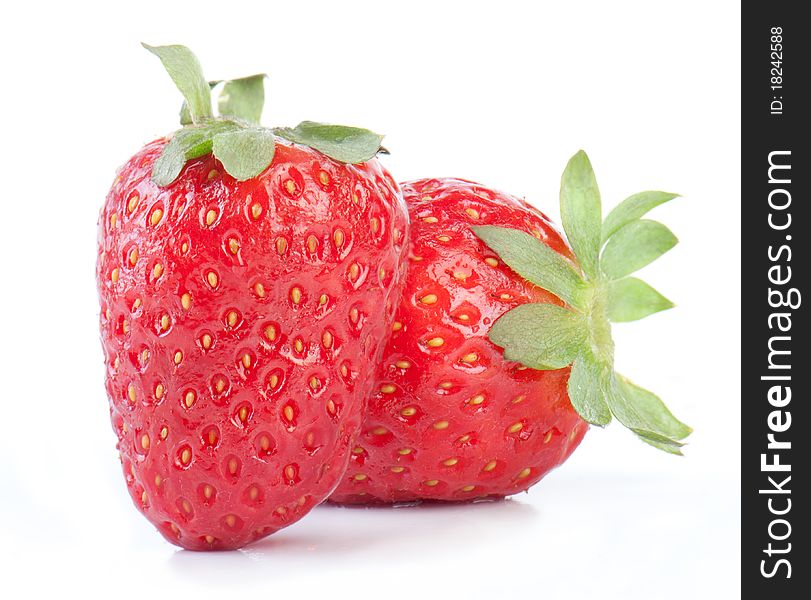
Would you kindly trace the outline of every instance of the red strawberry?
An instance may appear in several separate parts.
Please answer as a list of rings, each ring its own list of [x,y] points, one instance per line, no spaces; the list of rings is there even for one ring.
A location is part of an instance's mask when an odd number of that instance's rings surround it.
[[[192,125],[144,147],[120,169],[100,216],[97,276],[101,307],[101,329],[112,421],[129,491],[136,505],[169,541],[190,549],[234,549],[295,522],[329,494],[346,468],[351,441],[360,425],[363,405],[401,287],[408,220],[397,185],[374,158],[380,138],[363,130],[305,123],[293,130],[277,130],[277,134],[320,148],[334,159],[313,148],[283,140],[247,122],[199,115],[208,100],[197,102],[166,56],[194,66],[193,56],[183,47],[154,48],[186,96]],[[255,105],[257,86],[244,81],[227,84],[232,105],[219,104],[222,114],[259,117],[240,106]],[[178,176],[166,175],[180,147]],[[185,147],[208,138],[208,148]],[[240,143],[217,136],[225,130]]]
[[[644,297],[622,289],[640,280],[605,274],[614,263],[601,263],[597,268],[578,268],[574,254],[547,217],[519,199],[469,182],[453,179],[431,179],[402,184],[412,221],[410,265],[404,292],[361,433],[353,451],[349,469],[330,500],[342,503],[394,502],[421,499],[460,500],[509,495],[529,488],[570,455],[584,437],[589,422],[605,425],[613,414],[651,444],[675,453],[690,429],[675,420],[656,397],[614,374],[609,320],[629,320],[672,306],[655,292]],[[562,212],[574,248],[589,261],[591,245],[602,247],[599,215],[596,231],[583,235],[574,222],[593,228],[596,188],[587,158],[582,153],[573,158],[564,177]],[[650,192],[633,198],[605,221],[617,231],[640,222],[638,216],[674,195]],[[594,364],[597,372],[591,380],[581,374]]]

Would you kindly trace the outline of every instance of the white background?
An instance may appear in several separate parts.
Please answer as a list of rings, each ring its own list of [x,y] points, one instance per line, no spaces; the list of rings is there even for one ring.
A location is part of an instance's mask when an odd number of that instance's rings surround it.
[[[0,597],[49,597],[75,591],[103,597],[161,598],[189,594],[234,598],[234,593],[293,594],[293,598],[443,597],[650,598],[735,598],[739,593],[740,111],[739,3],[735,2],[326,2],[34,2],[7,4],[0,27],[2,91],[0,283],[2,423],[0,427]],[[266,71],[271,74],[264,123],[289,126],[303,119],[362,125],[386,134],[386,164],[399,180],[437,175],[469,178],[528,198],[557,221],[558,179],[568,157],[581,147],[589,152],[602,188],[605,209],[643,188],[676,191],[685,196],[653,213],[675,230],[682,243],[642,275],[679,305],[675,310],[616,328],[619,370],[659,393],[695,431],[683,459],[656,452],[619,427],[591,432],[569,462],[526,494],[509,501],[466,506],[363,510],[319,507],[301,522],[241,552],[206,554],[183,552],[165,542],[130,504],[118,464],[104,390],[94,277],[96,217],[116,168],[144,143],[174,129],[180,98],[156,59],[138,46],[142,40],[152,44],[184,43],[197,53],[209,78],[226,78]]]

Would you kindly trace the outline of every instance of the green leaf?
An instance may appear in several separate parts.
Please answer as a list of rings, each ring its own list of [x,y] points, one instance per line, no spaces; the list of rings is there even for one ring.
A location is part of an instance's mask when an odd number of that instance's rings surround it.
[[[507,265],[522,277],[557,296],[572,307],[583,308],[582,294],[585,284],[580,275],[570,262],[538,239],[527,233],[511,228],[492,226],[479,226],[470,228],[487,246],[494,250]]]
[[[179,114],[180,120],[181,125],[187,125],[192,124],[192,120],[189,111],[187,102],[184,100]],[[222,81],[218,80],[213,80],[208,82],[210,91],[212,91]]]
[[[202,69],[195,55],[186,47],[181,45],[161,46],[156,47],[142,44],[144,48],[148,50],[159,58],[170,76],[188,104],[190,116],[194,123],[198,123],[203,119],[212,116],[210,92],[209,85],[203,75]]]
[[[580,416],[589,423],[601,426],[607,425],[611,420],[611,413],[607,404],[606,400],[611,382],[611,375],[610,370],[599,364],[589,352],[584,352],[576,358],[572,366],[568,384],[568,391],[571,403]]]
[[[504,359],[512,361],[518,361],[528,367],[541,370],[550,370],[562,368],[570,364],[576,357],[584,344],[586,335],[586,324],[582,315],[556,305],[543,303],[534,303],[521,305],[502,315],[490,329],[489,338],[494,344],[504,348]]]
[[[603,250],[600,264],[603,273],[611,279],[619,279],[642,268],[675,246],[678,241],[674,234],[665,226],[658,222],[646,220],[638,220],[629,223],[620,229],[609,238]]]
[[[340,162],[352,164],[362,163],[373,158],[379,150],[383,137],[368,130],[360,128],[326,124],[308,121],[303,121],[294,128],[274,128],[274,133],[290,141],[308,146]]]
[[[586,154],[581,150],[570,159],[562,175],[560,194],[560,205],[563,228],[580,264],[588,277],[593,280],[598,277],[598,264],[601,241],[601,203],[599,190],[591,164]]]
[[[607,241],[609,237],[625,225],[640,218],[652,209],[679,196],[678,194],[658,191],[646,191],[630,196],[614,208],[605,219],[602,226],[602,242]]]
[[[226,81],[220,93],[218,100],[218,111],[221,116],[233,116],[253,124],[259,124],[261,118],[264,102],[264,82],[267,77],[265,73],[242,78]]]
[[[640,319],[660,311],[672,308],[674,304],[642,280],[632,277],[627,277],[619,280],[610,282],[608,286],[608,304],[607,308],[609,320],[613,322],[627,322]]]
[[[614,416],[624,425],[633,431],[644,441],[660,449],[676,454],[680,454],[681,440],[690,435],[692,429],[674,417],[657,395],[634,384],[617,373],[614,378],[615,384],[613,391],[608,397],[609,406]]]
[[[166,145],[158,159],[153,163],[152,178],[158,186],[168,186],[177,178],[187,161],[207,154],[212,151],[214,135],[224,132],[239,129],[239,125],[229,121],[214,121],[204,125],[186,127],[177,131]]]
[[[251,179],[265,170],[271,164],[275,151],[275,145],[274,136],[271,130],[263,128],[250,128],[222,133],[215,136],[213,140],[213,151],[216,158],[220,160],[227,172],[236,179],[240,181]]]

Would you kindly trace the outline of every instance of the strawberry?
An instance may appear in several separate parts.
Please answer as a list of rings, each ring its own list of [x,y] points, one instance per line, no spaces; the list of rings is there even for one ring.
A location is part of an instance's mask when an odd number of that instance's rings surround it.
[[[256,125],[261,109],[262,77],[227,82],[220,100],[220,118],[211,116],[209,90],[194,56],[183,46],[153,48],[186,98],[183,114],[187,125],[169,138],[148,143],[120,169],[100,214],[97,277],[110,412],[128,489],[137,508],[174,544],[196,550],[237,548],[295,522],[327,497],[346,468],[352,441],[360,425],[363,406],[402,285],[408,219],[398,186],[374,158],[382,138],[365,130],[305,122],[295,128],[268,130]]]
[[[663,225],[639,219],[648,210],[675,195],[649,191],[632,197],[612,212],[601,227],[599,195],[588,158],[581,152],[571,160],[563,177],[560,206],[571,248],[547,217],[520,199],[457,178],[420,180],[402,185],[412,221],[410,264],[406,286],[378,375],[378,382],[347,472],[330,500],[341,503],[399,502],[425,499],[454,501],[510,495],[529,488],[566,459],[583,439],[589,424],[606,425],[613,415],[651,445],[676,454],[690,429],[675,419],[657,397],[614,373],[610,321],[629,321],[673,305],[630,273],[673,246],[675,238]]]

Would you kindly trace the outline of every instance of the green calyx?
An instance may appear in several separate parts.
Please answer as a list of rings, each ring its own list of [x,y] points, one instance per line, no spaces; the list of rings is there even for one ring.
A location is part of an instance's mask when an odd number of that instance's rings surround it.
[[[568,388],[571,403],[580,416],[592,425],[606,426],[614,417],[645,442],[671,454],[681,454],[682,440],[693,431],[673,416],[657,395],[634,384],[614,371],[614,345],[611,333],[611,323],[633,321],[673,307],[672,303],[646,283],[631,275],[669,250],[677,243],[676,237],[663,224],[641,218],[651,209],[676,197],[673,193],[650,191],[634,195],[621,202],[603,221],[599,189],[588,157],[581,151],[571,158],[562,176],[560,198],[562,225],[580,267],[554,251],[532,235],[510,228],[491,226],[472,227],[474,233],[501,257],[504,263],[525,279],[557,296],[566,304],[562,307],[543,303],[525,304],[508,311],[494,323],[489,333],[490,341],[504,349],[504,357],[533,369],[548,370],[571,366]]]
[[[180,112],[181,129],[176,131],[153,166],[152,179],[159,186],[168,186],[178,177],[187,161],[211,153],[221,162],[225,171],[241,182],[257,176],[271,164],[275,153],[275,137],[281,137],[291,142],[308,146],[339,162],[354,164],[365,162],[375,157],[378,152],[384,152],[381,147],[382,136],[365,129],[305,121],[293,128],[266,128],[259,125],[264,102],[264,82],[267,76],[262,74],[226,81],[206,81],[196,57],[187,47],[178,45],[155,47],[143,44],[144,48],[157,56],[183,96],[184,102]],[[220,85],[217,117],[212,112],[211,92]]]

